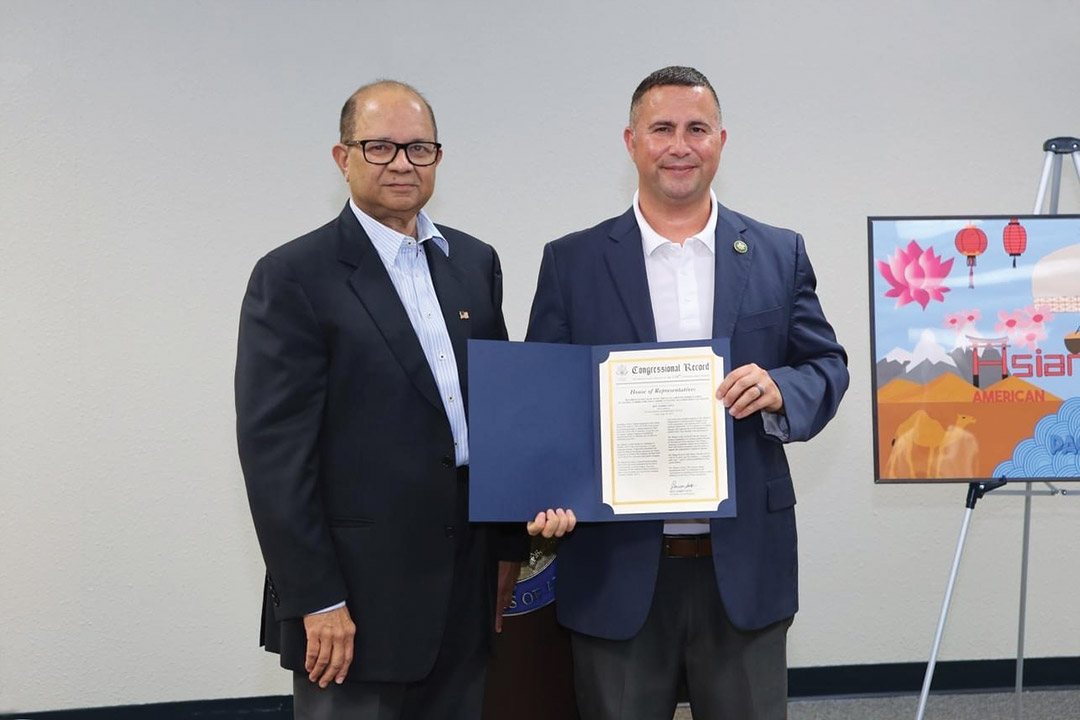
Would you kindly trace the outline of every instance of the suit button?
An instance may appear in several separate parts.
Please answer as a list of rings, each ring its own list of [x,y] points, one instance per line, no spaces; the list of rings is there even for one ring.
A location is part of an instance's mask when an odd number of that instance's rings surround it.
[[[447,525],[444,529],[446,537],[451,538],[455,537],[455,527],[451,525]]]
[[[441,463],[444,468],[451,468],[454,464],[453,460],[450,456],[446,456],[442,459]]]

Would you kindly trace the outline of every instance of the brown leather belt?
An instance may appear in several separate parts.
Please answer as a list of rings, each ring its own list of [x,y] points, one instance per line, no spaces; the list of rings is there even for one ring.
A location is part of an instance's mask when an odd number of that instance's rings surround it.
[[[675,558],[694,558],[711,557],[712,553],[711,540],[711,534],[701,535],[663,535],[663,552],[665,556]]]

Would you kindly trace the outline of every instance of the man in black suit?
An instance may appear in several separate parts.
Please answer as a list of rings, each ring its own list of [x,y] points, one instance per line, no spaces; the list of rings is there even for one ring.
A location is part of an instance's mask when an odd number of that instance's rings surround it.
[[[517,565],[528,549],[523,529],[468,524],[468,442],[466,415],[466,338],[506,339],[499,260],[493,248],[462,232],[434,224],[421,209],[433,193],[436,168],[442,157],[433,111],[413,87],[387,80],[359,88],[341,110],[341,138],[332,153],[352,196],[336,220],[270,252],[255,265],[241,311],[236,378],[238,442],[251,510],[267,569],[261,642],[293,672],[296,718],[479,718],[485,668],[494,629],[513,588]]]

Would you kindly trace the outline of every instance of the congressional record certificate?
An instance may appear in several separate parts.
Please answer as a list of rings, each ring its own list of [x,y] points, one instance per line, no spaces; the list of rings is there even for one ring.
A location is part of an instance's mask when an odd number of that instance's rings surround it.
[[[724,359],[707,346],[612,352],[598,367],[599,379],[600,446],[603,500],[617,515],[716,511],[718,504],[728,497],[725,409],[714,393],[725,375]]]

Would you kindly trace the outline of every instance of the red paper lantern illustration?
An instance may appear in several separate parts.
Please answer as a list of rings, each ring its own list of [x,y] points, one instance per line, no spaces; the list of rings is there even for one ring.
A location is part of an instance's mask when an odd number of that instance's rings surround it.
[[[1016,268],[1016,258],[1020,256],[1026,249],[1027,239],[1027,234],[1025,228],[1020,225],[1017,218],[1012,218],[1003,231],[1003,243],[1006,253],[1010,255],[1013,259],[1013,267]]]
[[[969,288],[973,288],[973,270],[976,264],[976,258],[987,249],[987,238],[985,233],[973,225],[969,225],[957,233],[955,240],[955,245],[958,252],[966,256],[969,269]]]

